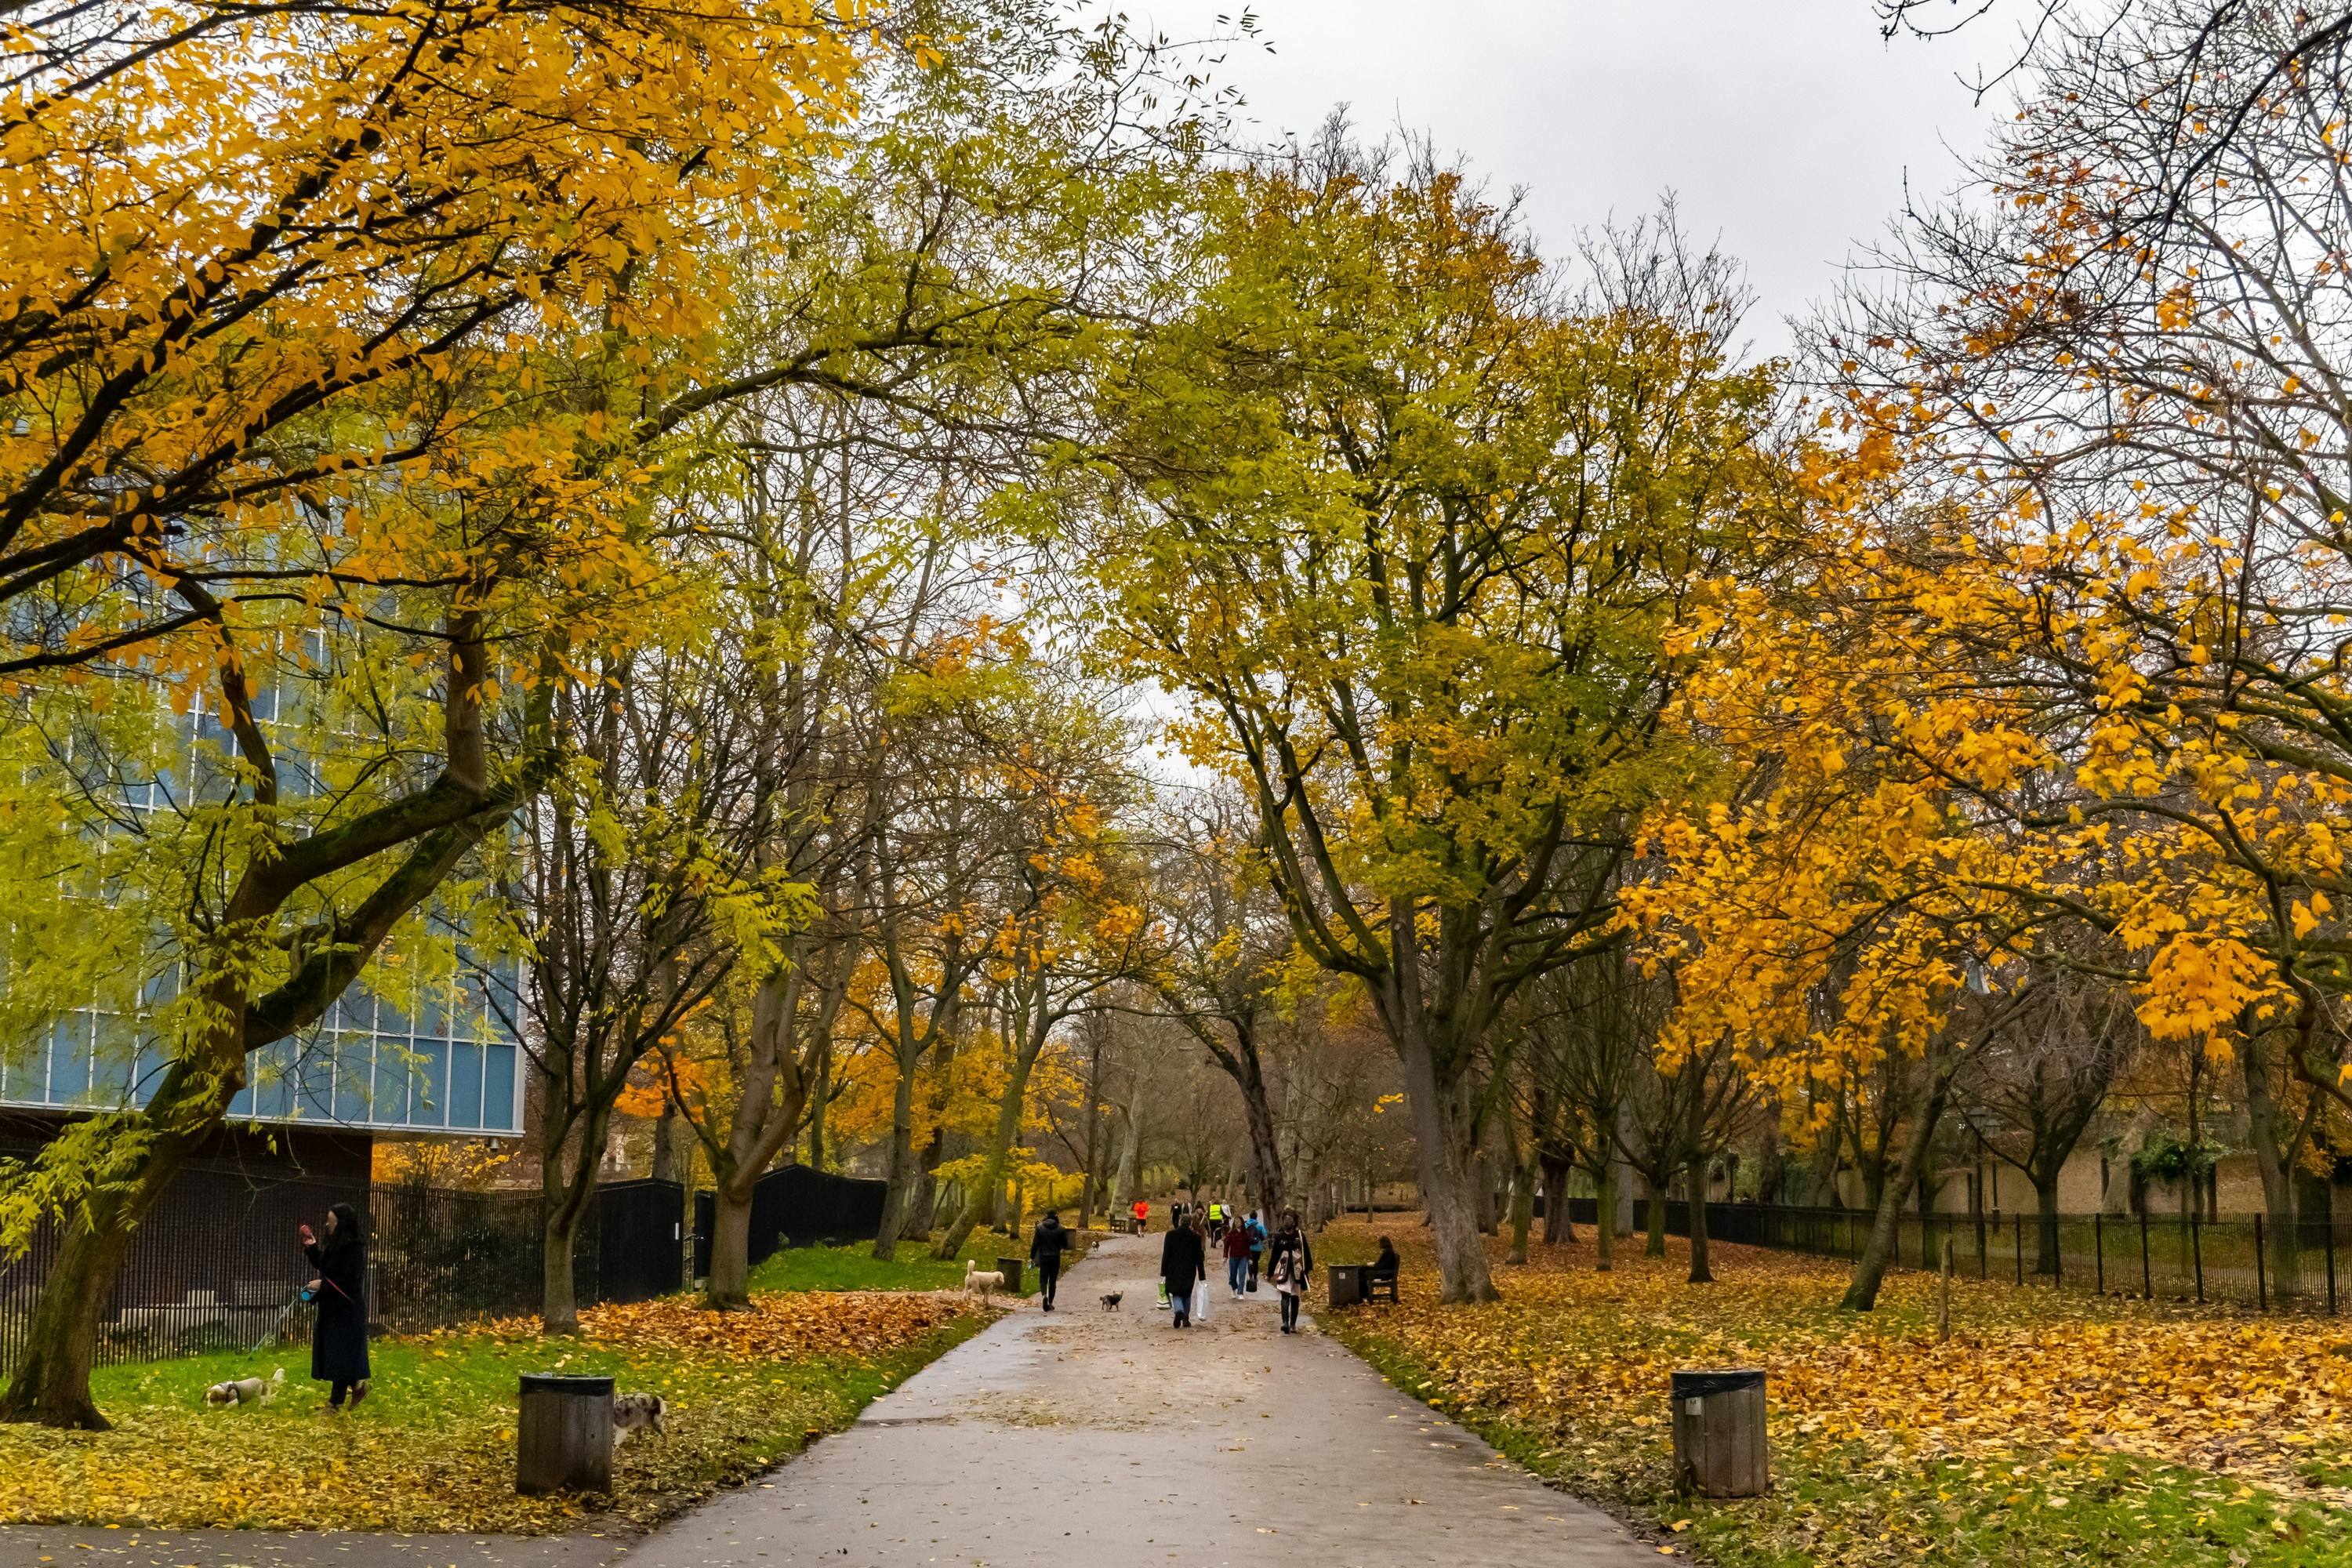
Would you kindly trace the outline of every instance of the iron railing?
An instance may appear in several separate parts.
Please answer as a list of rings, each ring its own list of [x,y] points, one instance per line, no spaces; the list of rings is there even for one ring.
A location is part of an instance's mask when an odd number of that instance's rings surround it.
[[[2279,1226],[2262,1215],[2208,1219],[2197,1214],[2039,1215],[1988,1213],[1900,1215],[1894,1260],[1897,1266],[1936,1270],[1948,1238],[1956,1271],[1979,1278],[2187,1301],[2238,1301],[2265,1311],[2277,1308],[2337,1312],[2339,1269],[2352,1264],[2337,1256],[2352,1239],[2352,1228],[2323,1216]],[[1705,1210],[1710,1239],[1848,1260],[1859,1259],[1876,1217],[1871,1210],[1709,1202]],[[1664,1209],[1667,1234],[1687,1237],[1688,1204],[1669,1200]],[[1582,1226],[1597,1223],[1594,1199],[1570,1198],[1570,1218]],[[1635,1230],[1646,1226],[1646,1200],[1636,1200]]]
[[[477,1316],[535,1314],[541,1298],[544,1248],[537,1192],[449,1190],[406,1184],[261,1180],[230,1173],[190,1171],[177,1178],[135,1233],[100,1320],[97,1360],[105,1364],[250,1346],[266,1336],[280,1343],[298,1342],[309,1334],[311,1314],[294,1297],[313,1272],[296,1242],[299,1224],[320,1227],[331,1204],[350,1201],[362,1215],[369,1246],[368,1305],[373,1324],[404,1331],[457,1325]],[[575,1239],[575,1294],[581,1303],[642,1300],[683,1288],[685,1190],[676,1183],[642,1181],[603,1186]],[[56,1223],[44,1223],[23,1254],[0,1261],[0,1371],[20,1357],[61,1235]]]

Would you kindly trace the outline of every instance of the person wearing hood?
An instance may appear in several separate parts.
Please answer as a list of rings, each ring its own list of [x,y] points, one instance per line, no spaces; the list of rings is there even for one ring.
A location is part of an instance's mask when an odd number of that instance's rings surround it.
[[[1070,1234],[1063,1226],[1057,1212],[1048,1211],[1034,1227],[1029,1258],[1038,1274],[1042,1310],[1049,1312],[1055,1310],[1055,1296],[1064,1254],[1070,1245]]]

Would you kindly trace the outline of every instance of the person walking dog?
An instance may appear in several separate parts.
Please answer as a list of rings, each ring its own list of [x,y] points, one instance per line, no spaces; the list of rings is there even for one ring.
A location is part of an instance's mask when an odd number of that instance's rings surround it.
[[[1160,1274],[1163,1288],[1172,1309],[1171,1327],[1190,1327],[1192,1293],[1195,1284],[1204,1277],[1205,1252],[1200,1234],[1189,1226],[1171,1226],[1163,1246]]]
[[[343,1411],[347,1396],[353,1412],[368,1394],[370,1372],[365,1301],[366,1255],[357,1212],[348,1202],[337,1202],[328,1211],[323,1237],[316,1237],[306,1223],[297,1232],[305,1257],[320,1273],[306,1287],[315,1306],[312,1378],[331,1384],[327,1410]]]

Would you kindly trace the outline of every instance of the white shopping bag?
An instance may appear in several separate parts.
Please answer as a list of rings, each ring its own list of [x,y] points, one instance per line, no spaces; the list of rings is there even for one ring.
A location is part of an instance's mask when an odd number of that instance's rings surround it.
[[[1195,1282],[1192,1292],[1191,1313],[1192,1320],[1197,1322],[1205,1321],[1207,1301],[1209,1297],[1206,1278]]]

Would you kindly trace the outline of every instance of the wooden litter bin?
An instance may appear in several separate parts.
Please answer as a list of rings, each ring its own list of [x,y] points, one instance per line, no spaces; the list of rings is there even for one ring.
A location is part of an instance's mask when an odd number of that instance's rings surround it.
[[[996,1268],[1003,1275],[1005,1294],[1017,1297],[1024,1294],[1022,1278],[1025,1260],[1019,1258],[997,1258],[995,1261]]]
[[[1328,1265],[1327,1277],[1329,1307],[1336,1308],[1358,1304],[1364,1299],[1363,1287],[1365,1266],[1354,1265]]]
[[[1766,1373],[1754,1368],[1714,1371],[1674,1372],[1671,1375],[1673,1458],[1677,1490],[1714,1498],[1739,1498],[1764,1494],[1769,1486],[1766,1420]]]
[[[611,1376],[521,1375],[515,1484],[520,1494],[537,1494],[555,1491],[607,1492],[611,1489],[614,1441],[614,1380]]]

